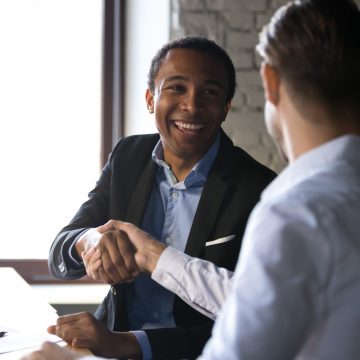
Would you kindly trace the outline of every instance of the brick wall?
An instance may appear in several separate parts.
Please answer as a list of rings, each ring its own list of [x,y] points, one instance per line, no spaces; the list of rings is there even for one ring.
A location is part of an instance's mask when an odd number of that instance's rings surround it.
[[[243,148],[259,161],[278,171],[282,169],[284,164],[279,157],[271,138],[267,135],[263,119],[263,112],[264,96],[258,71],[260,61],[254,50],[258,40],[258,34],[264,24],[269,20],[276,9],[287,2],[286,0],[171,0],[170,36],[172,39],[186,35],[204,35],[214,40],[226,49],[233,60],[236,68],[238,87],[233,102],[233,106],[223,126],[225,130],[235,143]]]

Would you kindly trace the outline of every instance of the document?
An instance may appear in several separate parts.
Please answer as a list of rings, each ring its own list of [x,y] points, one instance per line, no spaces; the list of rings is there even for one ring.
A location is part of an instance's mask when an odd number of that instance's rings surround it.
[[[7,332],[4,336],[0,337],[0,355],[14,351],[34,347],[38,347],[45,341],[59,342],[63,340],[55,336],[47,333],[47,327],[55,324],[58,316],[55,309],[37,295],[28,283],[12,268],[0,268],[0,287],[2,290],[0,296],[0,332]]]
[[[24,349],[36,347],[40,346],[44,341],[59,342],[63,340],[54,335],[48,334],[46,332],[40,333],[30,333],[12,329],[3,327],[0,326],[0,331],[4,331],[7,333],[2,337],[0,339],[0,354],[2,354]]]

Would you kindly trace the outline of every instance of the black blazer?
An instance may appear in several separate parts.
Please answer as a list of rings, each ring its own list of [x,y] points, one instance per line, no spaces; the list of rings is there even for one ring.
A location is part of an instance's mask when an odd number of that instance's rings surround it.
[[[238,147],[234,146],[230,139],[221,131],[220,148],[206,181],[189,235],[185,251],[189,255],[205,259],[233,271],[239,254],[242,237],[249,214],[257,202],[262,191],[275,176],[273,172],[259,163]],[[110,219],[128,221],[140,226],[154,182],[156,164],[151,158],[151,153],[159,138],[159,134],[131,136],[121,139],[114,149],[94,189],[90,192],[88,201],[83,204],[68,226],[62,229],[52,244],[49,257],[49,269],[54,276],[61,279],[76,279],[85,275],[85,269],[76,265],[67,255],[70,246],[87,228],[100,226]],[[177,327],[146,330],[151,346],[154,359],[171,359],[196,358],[201,352],[203,347],[210,336],[213,322],[193,309],[179,298],[175,297],[173,312]],[[118,331],[128,331],[128,322],[126,314],[125,294],[128,284],[119,284],[112,287],[107,296],[96,312],[96,317],[105,323],[110,329]],[[233,240],[215,245],[205,246],[206,242],[231,235],[236,235]]]

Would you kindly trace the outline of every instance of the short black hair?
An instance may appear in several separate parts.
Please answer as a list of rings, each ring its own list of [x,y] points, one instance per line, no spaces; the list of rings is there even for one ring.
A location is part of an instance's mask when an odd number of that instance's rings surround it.
[[[228,90],[226,100],[229,101],[233,98],[236,87],[236,73],[234,64],[225,50],[213,41],[201,36],[186,36],[167,43],[160,49],[158,51],[152,60],[148,76],[148,87],[153,93],[155,89],[155,77],[157,76],[163,60],[170,50],[179,48],[184,49],[190,49],[209,54],[214,56],[220,60],[224,64],[228,79]]]
[[[283,6],[275,13],[270,22],[261,32],[257,50],[266,62],[275,68],[280,77],[284,78],[290,89],[307,101],[310,100],[319,101],[326,106],[332,109],[346,108],[351,111],[359,111],[360,107],[360,10],[357,4],[352,0],[294,0]]]

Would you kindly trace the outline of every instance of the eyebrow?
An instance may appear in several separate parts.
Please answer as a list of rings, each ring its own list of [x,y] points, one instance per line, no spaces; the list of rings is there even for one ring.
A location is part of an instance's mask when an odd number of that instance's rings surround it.
[[[185,81],[189,80],[189,78],[185,76],[181,75],[172,75],[174,76],[170,76],[164,79],[164,83],[176,80],[185,80]],[[224,85],[219,82],[218,81],[209,79],[204,82],[207,84],[211,84],[221,88],[224,89]]]

